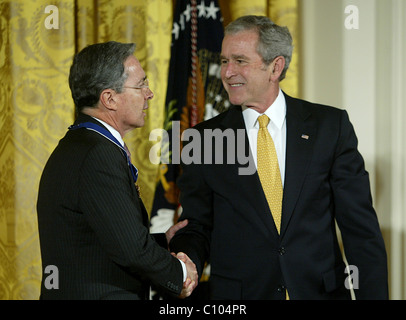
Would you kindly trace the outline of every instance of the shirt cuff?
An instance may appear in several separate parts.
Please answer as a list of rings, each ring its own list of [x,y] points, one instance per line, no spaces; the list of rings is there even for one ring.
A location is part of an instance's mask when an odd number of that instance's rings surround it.
[[[186,266],[184,262],[178,259],[181,264],[183,272],[183,282],[185,282],[187,278],[187,273]]]

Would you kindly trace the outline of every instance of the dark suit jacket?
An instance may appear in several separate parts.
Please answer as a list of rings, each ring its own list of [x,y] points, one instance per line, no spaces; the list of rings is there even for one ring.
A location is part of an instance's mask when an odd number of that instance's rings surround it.
[[[342,255],[337,238],[335,220],[339,226],[348,263],[357,267],[351,269],[359,288],[355,292],[357,299],[384,299],[388,298],[386,252],[375,212],[372,206],[368,173],[364,170],[364,162],[357,148],[357,138],[345,111],[292,98],[285,95],[287,104],[286,172],[285,177],[281,229],[279,236],[273,220],[256,171],[251,175],[238,175],[239,164],[183,164],[183,173],[178,182],[181,191],[182,219],[189,219],[189,225],[177,233],[171,242],[171,250],[185,252],[197,265],[200,273],[206,260],[211,264],[210,286],[212,299],[284,299],[286,287],[291,299],[350,299],[350,292],[345,287],[346,274]],[[235,106],[218,116],[194,127],[202,134],[202,152],[207,158],[209,151],[215,157],[219,142],[212,144],[212,149],[203,143],[203,133],[205,129],[245,129],[241,108]],[[245,140],[235,149],[243,147],[249,151],[248,139],[245,135]],[[223,143],[223,157],[227,154],[227,144]]]
[[[67,132],[50,157],[43,172],[39,189],[37,208],[43,272],[48,264],[58,267],[58,289],[49,288],[49,282],[55,274],[42,274],[41,299],[143,299],[147,297],[150,282],[167,294],[177,296],[182,288],[183,274],[180,262],[169,253],[167,249],[159,246],[149,233],[148,215],[141,200],[138,196],[125,156],[116,145],[97,133],[84,128]],[[76,123],[89,121],[102,125],[89,116],[81,114]]]

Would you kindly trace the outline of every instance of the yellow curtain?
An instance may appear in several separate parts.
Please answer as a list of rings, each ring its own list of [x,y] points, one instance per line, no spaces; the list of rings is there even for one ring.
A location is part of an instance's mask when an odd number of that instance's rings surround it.
[[[51,1],[0,0],[0,246],[0,299],[37,299],[39,295],[41,264],[37,226],[36,207],[38,184],[44,166],[50,154],[73,120],[74,108],[68,84],[68,75],[73,55],[88,44],[112,40],[137,43],[136,55],[148,75],[155,98],[151,101],[145,126],[126,136],[126,141],[132,152],[134,162],[139,169],[141,190],[147,209],[151,209],[158,167],[149,162],[149,151],[152,145],[149,141],[149,132],[153,129],[162,127],[171,36],[173,0],[98,0],[61,0],[52,2],[53,7],[49,7]],[[219,0],[225,22],[245,14],[259,14],[268,15],[278,23],[288,25],[297,43],[297,1]],[[289,95],[298,95],[297,76],[297,64],[293,63],[282,85]],[[296,60],[298,48],[296,43]]]
[[[44,10],[49,1],[23,1],[2,1],[0,5],[0,100],[0,192],[1,196],[0,215],[0,299],[37,299],[39,290],[39,282],[41,270],[36,217],[36,200],[39,178],[46,160],[58,140],[64,133],[72,118],[73,112],[67,79],[69,66],[74,50],[73,1],[57,1],[60,16],[59,29],[46,30]]]
[[[288,94],[294,97],[300,97],[299,72],[299,56],[300,52],[299,31],[299,15],[298,0],[268,0],[267,10],[267,14],[276,24],[288,27],[292,35],[294,48],[291,62],[285,79],[280,84],[282,89]]]

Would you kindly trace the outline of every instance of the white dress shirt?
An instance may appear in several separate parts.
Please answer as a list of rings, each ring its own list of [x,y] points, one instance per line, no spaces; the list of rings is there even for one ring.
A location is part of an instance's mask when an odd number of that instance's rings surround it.
[[[124,142],[119,132],[114,128],[105,122],[97,118],[93,117],[91,117],[98,121],[105,126],[108,130],[114,137],[115,138],[120,142],[123,147],[124,147]]]
[[[286,104],[285,97],[280,89],[278,96],[272,105],[264,113],[269,117],[270,121],[267,128],[274,142],[281,174],[282,184],[284,186],[285,170],[286,146]],[[242,112],[248,136],[249,143],[256,168],[257,166],[257,139],[259,127],[258,118],[261,114],[249,107],[242,106]]]

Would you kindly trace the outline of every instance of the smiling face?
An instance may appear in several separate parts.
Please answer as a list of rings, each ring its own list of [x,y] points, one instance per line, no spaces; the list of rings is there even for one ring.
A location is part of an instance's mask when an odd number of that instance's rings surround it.
[[[274,63],[265,66],[262,57],[257,53],[258,35],[255,30],[248,30],[239,32],[235,34],[228,34],[223,38],[221,57],[221,76],[224,87],[228,93],[230,102],[236,105],[241,105],[253,108],[262,113],[271,105],[276,98],[279,86],[273,75]]]

